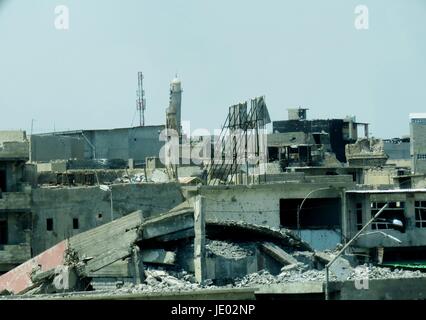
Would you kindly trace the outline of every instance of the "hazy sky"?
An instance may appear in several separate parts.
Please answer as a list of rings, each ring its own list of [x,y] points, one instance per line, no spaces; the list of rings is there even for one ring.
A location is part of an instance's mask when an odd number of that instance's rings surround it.
[[[165,110],[168,104],[169,82],[177,72],[183,83],[183,120],[190,120],[192,128],[219,128],[226,117],[228,106],[255,96],[265,95],[272,120],[287,119],[286,107],[301,106],[309,108],[308,118],[339,118],[351,114],[360,121],[372,123],[371,131],[375,136],[390,137],[408,134],[408,113],[426,111],[426,0],[310,0],[294,1],[208,0],[0,0],[0,130],[21,128],[29,131],[34,118],[34,132],[88,128],[108,128],[130,126],[135,112],[135,95],[138,71],[144,71],[147,103],[146,124],[161,124],[165,122]],[[70,30],[60,32],[54,28],[55,6],[68,5],[70,12]],[[367,5],[369,10],[369,30],[355,30],[355,7],[360,4]]]

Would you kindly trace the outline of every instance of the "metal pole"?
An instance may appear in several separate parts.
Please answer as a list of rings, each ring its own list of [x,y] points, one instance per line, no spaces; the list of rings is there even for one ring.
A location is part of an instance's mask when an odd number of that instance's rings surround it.
[[[315,192],[324,190],[335,189],[332,187],[324,187],[326,188],[321,188],[310,191],[302,201],[300,205],[299,207],[298,205],[297,216],[297,228],[299,236],[300,236],[301,233],[300,228],[300,214],[302,207],[304,203],[309,197],[309,196]]]
[[[377,213],[374,217],[370,219],[364,227],[348,242],[346,244],[330,262],[325,266],[326,274],[325,296],[325,300],[329,300],[329,269],[330,267],[339,257],[362,233],[376,218],[378,218],[381,213],[388,207],[389,203],[386,203]]]

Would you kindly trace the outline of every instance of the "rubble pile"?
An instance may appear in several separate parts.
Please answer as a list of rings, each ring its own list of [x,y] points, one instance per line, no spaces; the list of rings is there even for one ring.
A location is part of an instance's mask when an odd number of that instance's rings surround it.
[[[255,249],[253,243],[243,243],[245,242],[240,243],[228,241],[212,240],[207,239],[206,244],[207,254],[214,256],[214,255],[219,256],[230,259],[239,259],[254,255],[254,251]]]
[[[0,293],[24,296],[67,294],[79,294],[85,297],[91,290],[102,296],[137,294],[163,294],[215,289],[259,288],[268,286],[314,282],[321,284],[325,281],[325,265],[334,259],[343,246],[339,244],[334,250],[316,251],[288,229],[279,229],[266,226],[233,221],[207,221],[203,228],[191,202],[187,201],[161,215],[146,219],[141,211],[136,211],[121,218],[76,235],[56,245],[5,276],[4,286],[0,288]],[[420,278],[426,275],[418,271],[393,270],[365,264],[354,268],[350,258],[339,256],[330,268],[329,280],[342,282],[347,280]],[[56,265],[43,265],[44,260],[56,258]],[[7,284],[13,283],[8,279],[18,279],[12,287]],[[201,256],[205,263],[200,264]]]
[[[418,270],[414,271],[398,269],[391,270],[390,268],[385,268],[381,267],[371,266],[364,264],[354,268],[352,273],[349,278],[349,280],[364,279],[368,277],[370,279],[390,279],[411,278],[426,277],[426,274]]]
[[[262,285],[267,285],[289,283],[299,282],[318,281],[322,282],[325,281],[325,270],[319,270],[311,269],[306,265],[302,264],[298,264],[294,269],[285,271],[286,267],[283,268],[281,273],[275,276],[264,270],[259,272],[250,274],[242,278],[235,281],[235,287],[250,287]],[[419,271],[412,271],[396,269],[392,270],[388,268],[383,268],[365,264],[352,269],[350,276],[345,280],[384,279],[419,278],[422,277],[426,277],[426,274]],[[330,281],[335,281],[340,280],[331,271],[329,277]]]
[[[146,277],[144,283],[136,285],[129,283],[116,290],[116,294],[131,293],[152,293],[190,291],[208,287],[212,287],[210,282],[203,286],[196,283],[193,275],[183,270],[178,272],[174,271],[168,271],[152,269],[148,269],[144,271]]]
[[[313,269],[307,269],[307,266],[303,264],[299,264],[291,270],[285,270],[285,266],[280,274],[275,276],[265,270],[255,273],[250,274],[240,279],[236,279],[234,286],[238,288],[243,287],[248,287],[265,286],[275,284],[282,284],[288,282],[296,282],[319,281],[324,281],[325,277],[325,272]]]

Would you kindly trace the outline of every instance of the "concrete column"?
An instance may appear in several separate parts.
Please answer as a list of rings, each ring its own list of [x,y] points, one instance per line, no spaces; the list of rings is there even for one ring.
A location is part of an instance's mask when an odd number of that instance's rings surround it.
[[[346,243],[346,238],[350,237],[349,236],[349,230],[348,226],[350,225],[349,222],[349,216],[347,202],[346,194],[345,189],[341,189],[341,222],[343,239],[341,239],[342,243]]]
[[[206,274],[207,276],[206,267],[206,258],[205,243],[206,239],[205,230],[205,198],[201,196],[197,196],[194,205],[194,230],[195,234],[194,243],[194,263],[195,277],[197,282],[201,284],[206,280]]]
[[[414,194],[406,194],[405,209],[405,216],[407,220],[407,223],[406,228],[409,229],[414,229],[416,228],[415,223],[415,198]]]
[[[365,194],[363,201],[363,226],[372,218],[371,213],[371,201],[370,196],[369,194]],[[371,223],[370,225],[366,231],[372,230]]]
[[[140,284],[144,281],[145,277],[144,272],[144,267],[139,247],[135,244],[132,249],[132,267],[134,282],[136,284]]]

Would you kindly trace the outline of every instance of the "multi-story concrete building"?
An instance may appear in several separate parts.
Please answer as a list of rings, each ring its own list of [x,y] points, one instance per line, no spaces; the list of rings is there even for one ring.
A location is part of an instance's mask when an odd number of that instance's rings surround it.
[[[360,123],[356,121],[355,117],[348,117],[344,119],[329,119],[307,120],[306,111],[309,109],[299,108],[288,110],[288,120],[280,121],[273,121],[273,133],[296,133],[299,135],[303,133],[310,138],[304,141],[303,142],[304,145],[324,145],[327,152],[333,152],[338,160],[341,162],[346,162],[345,151],[345,146],[350,143],[354,143],[359,138],[358,131],[358,126],[364,126],[364,137],[368,137],[368,123]]]
[[[410,126],[411,146],[412,168],[413,173],[426,173],[426,113],[411,113],[410,116]]]
[[[20,131],[12,132],[1,132],[0,137],[0,274],[18,265],[27,260],[31,257],[30,235],[31,223],[31,211],[30,207],[31,199],[31,188],[26,187],[25,178],[25,163],[28,159],[28,142],[24,132]]]

